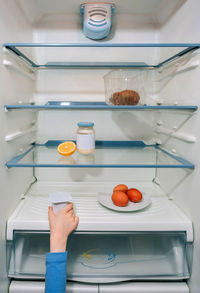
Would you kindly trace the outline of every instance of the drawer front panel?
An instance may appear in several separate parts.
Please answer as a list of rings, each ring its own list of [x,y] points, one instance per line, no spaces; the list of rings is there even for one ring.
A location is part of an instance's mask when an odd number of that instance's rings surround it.
[[[12,281],[10,285],[9,292],[10,293],[44,293],[45,285],[45,283],[44,282],[36,281]],[[66,292],[69,293],[98,293],[98,285],[88,284],[82,284],[73,282],[69,282],[67,283]]]
[[[132,282],[115,284],[105,285],[98,285],[84,284],[72,282],[68,282],[66,292],[69,293],[128,293],[189,293],[189,289],[184,282],[175,283],[177,282],[157,282],[159,283],[153,282],[150,283],[146,282]],[[9,293],[44,293],[45,286],[44,282],[36,281],[35,282],[29,281],[12,281],[10,286]]]
[[[102,285],[99,286],[99,293],[150,293],[189,293],[189,289],[187,285],[183,282],[184,283],[168,282],[150,282],[152,283],[146,282],[139,282],[141,283],[133,282],[134,283],[129,282],[128,283],[116,284]]]

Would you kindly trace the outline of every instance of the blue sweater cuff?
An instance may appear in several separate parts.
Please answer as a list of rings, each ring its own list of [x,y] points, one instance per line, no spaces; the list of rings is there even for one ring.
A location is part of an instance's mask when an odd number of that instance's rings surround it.
[[[56,263],[60,262],[64,262],[62,261],[66,262],[68,252],[67,251],[65,252],[61,252],[47,253],[46,256],[46,261],[49,262],[55,262],[56,260]]]

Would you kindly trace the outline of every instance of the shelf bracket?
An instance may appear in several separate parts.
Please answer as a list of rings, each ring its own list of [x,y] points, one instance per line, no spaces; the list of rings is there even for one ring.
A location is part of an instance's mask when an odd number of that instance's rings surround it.
[[[12,141],[27,134],[31,133],[36,131],[36,127],[35,129],[34,124],[31,124],[31,127],[27,128],[27,129],[14,132],[5,136],[5,141],[8,142]]]
[[[196,141],[196,137],[185,133],[179,132],[174,132],[177,130],[171,129],[173,130],[164,127],[160,127],[155,131],[160,134],[165,134],[183,141],[190,143],[195,143]]]
[[[12,69],[16,70],[24,75],[29,78],[33,80],[35,80],[34,73],[35,75],[35,72],[24,66],[24,68],[19,64],[16,63],[16,64],[11,61],[10,61],[6,59],[3,60],[3,65],[10,69]]]
[[[154,183],[159,186],[160,186],[161,183],[160,182],[157,176],[155,176],[152,181]]]

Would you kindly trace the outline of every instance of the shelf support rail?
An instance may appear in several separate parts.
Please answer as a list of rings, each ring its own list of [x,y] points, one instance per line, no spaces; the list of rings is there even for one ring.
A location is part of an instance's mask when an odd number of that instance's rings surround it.
[[[16,70],[26,76],[33,80],[35,80],[35,77],[36,69],[31,66],[28,62],[21,58],[18,58],[18,54],[17,56],[13,51],[11,51],[4,47],[3,49],[4,53],[3,65],[9,69],[13,69]]]
[[[36,131],[36,127],[35,129],[34,124],[31,124],[31,127],[27,128],[27,129],[14,132],[5,136],[5,141],[8,142],[12,141],[27,134],[31,133]]]
[[[180,132],[174,132],[177,130],[171,130],[167,128],[163,127],[160,127],[155,131],[160,134],[165,134],[183,141],[190,143],[195,143],[196,141],[196,137],[191,135]]]
[[[20,57],[33,67],[39,67],[25,55],[19,50],[14,46],[6,46],[5,44],[5,48],[11,51],[16,55],[19,57]]]

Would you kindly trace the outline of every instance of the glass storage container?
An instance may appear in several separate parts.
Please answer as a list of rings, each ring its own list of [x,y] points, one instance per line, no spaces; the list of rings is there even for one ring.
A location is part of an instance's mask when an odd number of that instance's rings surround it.
[[[107,104],[112,105],[144,105],[143,81],[143,74],[137,72],[133,70],[113,70],[105,75],[104,78],[105,94],[106,98],[105,100]]]
[[[93,129],[94,123],[92,122],[80,122],[76,125],[78,125],[77,134],[77,151],[81,154],[87,155],[93,153],[95,149],[95,138],[94,127]]]

